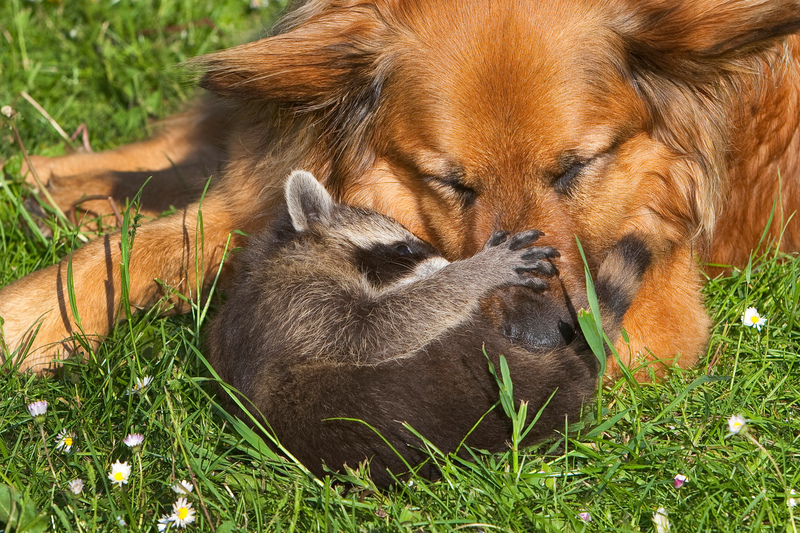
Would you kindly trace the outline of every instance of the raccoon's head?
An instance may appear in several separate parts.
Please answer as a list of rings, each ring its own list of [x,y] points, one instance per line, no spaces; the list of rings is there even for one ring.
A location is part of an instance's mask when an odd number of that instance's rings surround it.
[[[432,246],[416,237],[395,220],[371,210],[338,204],[311,173],[303,171],[294,171],[287,180],[285,192],[286,202],[291,223],[296,233],[313,233],[327,249],[336,248],[372,285],[379,286],[408,282],[428,276],[447,265],[448,261]]]

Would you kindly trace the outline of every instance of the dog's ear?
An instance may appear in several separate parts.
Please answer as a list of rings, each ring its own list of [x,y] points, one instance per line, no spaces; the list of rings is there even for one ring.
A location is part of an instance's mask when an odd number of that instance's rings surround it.
[[[626,72],[649,112],[650,134],[675,152],[685,156],[669,167],[674,198],[681,198],[675,212],[663,215],[678,220],[689,220],[685,230],[710,238],[724,189],[720,185],[727,170],[727,156],[730,138],[730,117],[727,112],[748,91],[756,91],[766,71],[772,67],[774,75],[779,78],[786,55],[780,43],[783,38],[800,29],[800,2],[796,0],[625,0],[616,17],[615,31],[622,39]],[[691,206],[691,212],[682,211],[686,206]]]
[[[708,73],[732,61],[773,46],[779,39],[800,29],[800,2],[784,0],[629,0],[629,6],[616,30],[625,38],[629,56],[641,67],[649,67],[668,71],[673,75],[684,77]]]
[[[206,71],[200,82],[201,86],[219,95],[248,100],[267,100],[316,107],[322,107],[370,84],[379,57],[383,50],[385,26],[375,11],[367,7],[352,6],[325,9],[298,22],[286,32],[199,58],[194,62]]]

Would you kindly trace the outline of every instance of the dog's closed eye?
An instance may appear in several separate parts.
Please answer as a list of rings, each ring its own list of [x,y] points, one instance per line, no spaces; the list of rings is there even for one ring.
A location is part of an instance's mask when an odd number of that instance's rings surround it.
[[[561,194],[568,194],[575,184],[582,171],[585,169],[594,158],[586,160],[571,160],[566,166],[565,170],[556,175],[552,183],[553,186],[556,191]]]
[[[453,196],[458,201],[462,208],[467,208],[472,206],[478,197],[478,191],[472,187],[465,184],[460,173],[454,172],[444,176],[428,176],[427,181],[438,189]]]

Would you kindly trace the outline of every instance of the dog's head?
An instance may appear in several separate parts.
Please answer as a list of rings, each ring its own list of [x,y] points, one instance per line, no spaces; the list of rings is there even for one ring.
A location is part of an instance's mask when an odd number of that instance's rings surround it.
[[[491,2],[475,0],[310,0],[293,12],[275,36],[207,57],[204,87],[249,107],[266,103],[311,131],[310,141],[296,163],[313,171],[340,200],[371,207],[391,216],[454,259],[475,253],[493,230],[542,229],[544,242],[561,250],[561,278],[567,293],[583,305],[583,266],[574,241],[578,236],[593,268],[619,236],[633,232],[644,235],[657,260],[674,245],[696,237],[699,249],[709,236],[724,191],[730,129],[735,101],[758,92],[761,78],[780,63],[782,38],[800,28],[800,3],[781,0],[609,0],[506,0]],[[520,306],[518,295],[508,295],[513,305]]]

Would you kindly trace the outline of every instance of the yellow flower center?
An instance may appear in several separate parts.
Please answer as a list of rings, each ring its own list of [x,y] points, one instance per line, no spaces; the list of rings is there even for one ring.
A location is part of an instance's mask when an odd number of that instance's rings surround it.
[[[751,322],[755,324],[756,323],[760,320],[759,319],[758,315],[753,315],[751,318]]]
[[[181,507],[178,512],[177,515],[180,520],[184,520],[188,514],[188,509],[185,507]]]
[[[64,444],[67,446],[71,447],[73,443],[73,441],[72,437],[68,437],[70,436],[64,438]]]
[[[122,472],[116,472],[114,475],[114,479],[118,481],[122,481],[124,478],[124,476]]]

